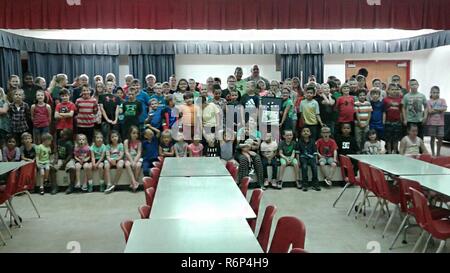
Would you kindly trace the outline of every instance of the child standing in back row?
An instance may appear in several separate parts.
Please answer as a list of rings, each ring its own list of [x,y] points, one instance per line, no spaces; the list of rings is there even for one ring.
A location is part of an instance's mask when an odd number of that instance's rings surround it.
[[[402,100],[401,95],[401,91],[400,87],[396,84],[390,84],[388,85],[387,96],[383,101],[384,110],[383,115],[383,121],[385,128],[385,136],[387,152],[389,154],[394,153],[394,154],[398,153],[398,144],[402,137],[402,121],[401,106]]]
[[[49,132],[49,126],[50,124],[52,111],[50,105],[45,103],[45,95],[43,90],[36,91],[36,99],[37,103],[33,104],[31,107],[31,118],[33,122],[33,129],[34,143],[39,144],[41,143],[41,136],[44,134]]]
[[[433,156],[435,155],[440,156],[441,147],[444,135],[444,114],[447,109],[447,105],[445,99],[439,97],[440,95],[440,90],[438,86],[433,86],[430,91],[430,100],[427,101],[427,106],[425,110],[424,118],[425,126],[425,135],[431,137],[430,143],[432,155]],[[437,137],[437,148],[435,153],[435,143]]]
[[[359,147],[363,147],[367,134],[369,130],[369,122],[371,118],[372,107],[370,102],[366,101],[366,89],[359,89],[357,92],[358,99],[355,103],[354,109],[356,114],[355,129],[355,137]]]
[[[384,134],[383,113],[384,107],[381,96],[381,90],[378,88],[373,88],[370,92],[370,101],[372,108],[372,113],[370,119],[370,129],[372,129],[376,130],[378,138],[382,139],[384,138]]]

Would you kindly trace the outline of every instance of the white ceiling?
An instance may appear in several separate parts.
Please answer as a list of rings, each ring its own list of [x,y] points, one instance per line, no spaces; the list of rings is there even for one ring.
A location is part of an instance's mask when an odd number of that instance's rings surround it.
[[[435,30],[409,30],[387,29],[348,29],[326,30],[296,29],[262,30],[180,30],[176,29],[170,30],[117,29],[88,29],[66,30],[30,30],[26,29],[14,30],[2,29],[5,31],[23,36],[44,39],[71,40],[148,40],[158,41],[181,40],[222,41],[249,40],[333,40],[337,41],[354,40],[389,40],[400,39],[418,36],[436,32]]]

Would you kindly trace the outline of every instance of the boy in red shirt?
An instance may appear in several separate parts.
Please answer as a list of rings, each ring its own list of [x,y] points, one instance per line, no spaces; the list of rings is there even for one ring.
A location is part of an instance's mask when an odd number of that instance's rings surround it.
[[[322,138],[316,141],[316,145],[318,153],[320,169],[324,177],[326,184],[330,186],[332,185],[332,179],[334,175],[337,168],[337,145],[334,139],[330,138],[331,132],[330,128],[326,127],[322,127],[321,132]],[[331,171],[327,172],[325,166],[326,165],[331,165]]]
[[[354,123],[354,97],[350,95],[350,87],[348,84],[344,83],[341,87],[341,91],[343,95],[337,99],[336,104],[336,109],[338,113],[338,118],[337,120],[338,124],[347,123],[353,124],[352,125],[352,129],[353,129]]]
[[[401,93],[401,89],[399,85],[391,83],[388,87],[387,93],[387,97],[383,98],[383,105],[384,109],[383,116],[383,121],[385,128],[385,133],[386,149],[388,154],[394,153],[398,153],[398,142],[402,139],[403,135],[402,119],[401,110],[402,97]]]
[[[62,129],[69,129],[73,130],[73,120],[74,114],[76,110],[76,107],[74,103],[70,101],[70,94],[67,89],[63,88],[59,93],[61,101],[56,105],[55,110],[56,127],[57,131],[57,136],[60,136]]]
[[[91,98],[89,86],[87,85],[82,86],[81,97],[77,99],[75,104],[78,110],[78,113],[76,118],[78,134],[84,134],[87,138],[87,142],[90,143],[93,141],[93,137],[94,127],[97,120],[98,106],[97,100],[95,98]]]

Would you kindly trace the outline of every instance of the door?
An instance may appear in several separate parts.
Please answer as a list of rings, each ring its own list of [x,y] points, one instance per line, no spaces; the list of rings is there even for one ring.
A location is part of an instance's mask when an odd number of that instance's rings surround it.
[[[349,79],[353,75],[357,75],[358,71],[362,68],[366,68],[369,72],[368,77],[366,81],[368,89],[372,88],[372,80],[376,78],[380,79],[382,82],[387,84],[390,83],[391,77],[394,75],[400,75],[400,83],[402,87],[409,89],[408,84],[410,77],[410,60],[348,60],[346,62],[346,78]]]

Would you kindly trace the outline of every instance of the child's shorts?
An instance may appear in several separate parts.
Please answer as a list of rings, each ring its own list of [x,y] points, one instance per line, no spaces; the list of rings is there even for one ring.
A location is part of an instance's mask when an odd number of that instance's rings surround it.
[[[42,169],[46,170],[50,170],[50,163],[37,163],[37,167],[40,171]]]
[[[437,137],[444,137],[445,133],[444,130],[444,126],[434,125],[429,125],[425,126],[425,134],[426,136]]]
[[[280,158],[280,164],[283,165],[287,165],[287,161],[283,158]],[[291,162],[290,166],[291,165],[298,165],[298,162],[296,158],[294,158]]]
[[[319,164],[322,165],[330,165],[334,163],[336,163],[336,162],[333,157],[323,157],[319,159]]]
[[[72,159],[68,161],[65,167],[65,171],[67,172],[71,169],[75,169],[75,163],[73,159]],[[64,160],[60,159],[59,159],[56,164],[52,164],[52,168],[58,170],[62,167]]]

